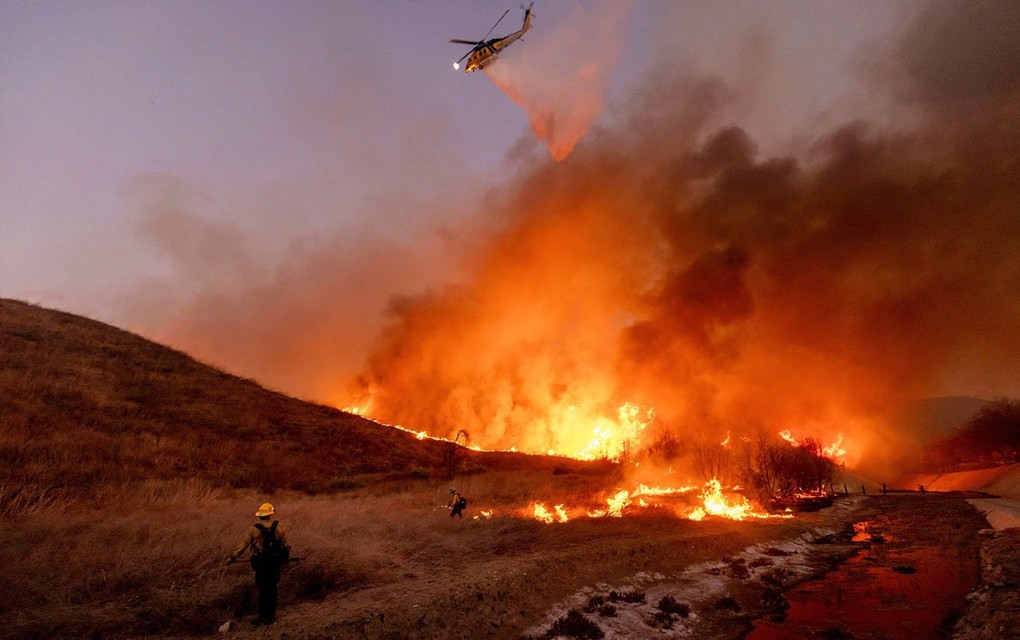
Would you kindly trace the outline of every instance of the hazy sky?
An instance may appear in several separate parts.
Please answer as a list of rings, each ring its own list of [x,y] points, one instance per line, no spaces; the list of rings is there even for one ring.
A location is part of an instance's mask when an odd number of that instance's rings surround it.
[[[458,277],[445,240],[484,210],[487,194],[513,180],[523,161],[552,162],[528,128],[528,116],[481,73],[466,75],[450,66],[465,50],[448,39],[481,37],[508,7],[495,36],[519,28],[521,13],[515,3],[491,1],[411,2],[33,2],[0,1],[0,295],[88,315],[189,350],[205,360],[297,392],[300,376],[279,368],[288,346],[265,347],[269,325],[320,335],[324,358],[337,357],[336,381],[356,371],[391,299]],[[647,2],[636,0],[620,11],[614,33],[587,31],[587,24],[620,4],[538,1],[533,31],[504,54],[507,61],[530,46],[555,51],[558,37],[573,28],[599,35],[586,46],[597,49],[616,39],[621,46],[595,126],[622,109],[638,86],[663,69],[717,74],[744,87],[749,97],[735,116],[767,152],[794,152],[812,143],[810,131],[859,115],[879,122],[889,116],[863,86],[859,59],[918,8],[909,2]],[[281,291],[293,296],[294,317],[260,301]],[[222,327],[200,341],[188,337],[212,324]],[[554,55],[542,61],[552,69],[572,64]],[[373,251],[371,268],[361,252]]]

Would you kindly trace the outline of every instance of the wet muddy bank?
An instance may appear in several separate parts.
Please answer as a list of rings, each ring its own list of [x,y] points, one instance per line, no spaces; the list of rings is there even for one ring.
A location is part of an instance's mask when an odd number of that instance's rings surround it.
[[[981,556],[982,587],[968,595],[969,606],[964,616],[958,623],[954,631],[953,640],[1001,640],[1020,639],[1020,529],[1014,528],[1000,531],[985,530],[986,539],[982,545]]]

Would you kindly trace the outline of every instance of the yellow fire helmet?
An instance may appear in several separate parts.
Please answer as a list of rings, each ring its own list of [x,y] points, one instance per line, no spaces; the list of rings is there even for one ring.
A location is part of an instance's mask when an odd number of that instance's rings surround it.
[[[272,504],[267,502],[261,505],[259,509],[255,513],[255,517],[264,517],[272,515],[276,512]]]

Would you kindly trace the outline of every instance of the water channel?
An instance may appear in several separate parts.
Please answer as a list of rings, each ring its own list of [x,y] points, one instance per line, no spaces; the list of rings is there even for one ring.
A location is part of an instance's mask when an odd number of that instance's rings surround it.
[[[820,579],[802,583],[783,594],[790,606],[783,621],[757,620],[746,638],[750,640],[802,640],[806,638],[892,640],[922,640],[948,637],[956,618],[964,608],[966,595],[979,583],[979,565],[974,550],[942,545],[929,546],[908,542],[909,532],[899,532],[893,523],[862,521],[854,526],[853,544],[861,545],[860,551],[836,569]]]

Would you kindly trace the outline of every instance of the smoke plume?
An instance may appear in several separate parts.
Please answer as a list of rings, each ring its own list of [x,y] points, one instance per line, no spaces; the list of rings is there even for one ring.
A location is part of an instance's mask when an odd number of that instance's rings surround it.
[[[725,122],[727,106],[740,89],[710,78],[674,77],[660,72],[617,124],[592,132],[567,161],[533,167],[492,208],[504,225],[466,257],[458,285],[391,303],[391,318],[356,385],[359,398],[371,416],[445,436],[466,428],[481,446],[575,453],[591,440],[593,426],[627,403],[655,411],[657,423],[688,440],[784,429],[824,438],[846,434],[852,462],[883,459],[881,452],[902,445],[885,429],[894,411],[908,400],[965,386],[977,394],[1015,384],[1020,368],[1020,62],[1020,7],[990,2],[934,4],[907,27],[896,45],[872,59],[870,73],[915,124],[892,131],[853,121],[833,130],[809,133],[816,143],[805,157],[764,157],[747,131]],[[563,159],[591,121],[599,81],[564,113],[555,95],[525,82],[557,72],[549,57],[503,65],[507,77],[496,80],[528,110],[537,134],[548,139],[553,156]],[[603,77],[603,61],[595,61],[591,77]],[[543,72],[511,72],[541,62]],[[519,53],[535,54],[533,41]]]

